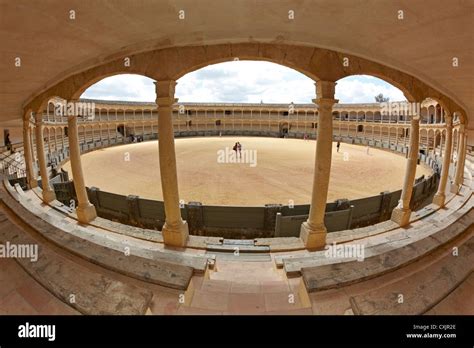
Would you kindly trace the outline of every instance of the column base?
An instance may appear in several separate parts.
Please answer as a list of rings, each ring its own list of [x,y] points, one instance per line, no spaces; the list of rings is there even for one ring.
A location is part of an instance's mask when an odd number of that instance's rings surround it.
[[[445,194],[436,193],[433,199],[433,202],[431,203],[438,205],[440,207],[444,207],[445,203],[445,198],[446,200]]]
[[[307,249],[323,249],[326,245],[326,239],[327,231],[326,227],[322,224],[318,226],[314,227],[309,226],[308,222],[303,222],[300,229],[300,237],[304,244]]]
[[[397,207],[393,209],[391,217],[391,220],[398,224],[398,225],[402,227],[408,225],[410,221],[411,214],[411,210],[410,209],[400,208]]]
[[[451,193],[458,194],[459,191],[461,187],[461,185],[453,183],[452,185],[451,183],[450,191]]]
[[[166,221],[162,229],[162,233],[165,245],[180,247],[186,246],[187,241],[189,233],[188,225],[186,221],[181,220],[177,225],[169,225]]]
[[[49,189],[50,190],[43,190],[42,192],[43,202],[45,203],[49,203],[55,200],[56,198],[55,192],[54,191]]]
[[[38,183],[36,179],[32,178],[33,179],[30,179],[28,183],[28,187],[31,189],[38,187]]]
[[[90,204],[89,204],[85,206],[78,206],[76,209],[76,214],[80,223],[82,223],[86,224],[92,221],[97,217],[97,213],[94,205]]]

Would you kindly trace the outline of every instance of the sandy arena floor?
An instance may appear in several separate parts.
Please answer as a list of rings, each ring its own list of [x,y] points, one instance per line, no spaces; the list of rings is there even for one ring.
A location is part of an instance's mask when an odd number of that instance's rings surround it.
[[[175,139],[180,197],[185,201],[199,201],[208,205],[262,205],[268,203],[277,203],[288,204],[291,199],[296,204],[310,203],[315,152],[315,142],[292,139],[246,137],[220,137],[194,138]],[[147,198],[162,200],[162,194],[158,158],[158,146],[156,141],[105,148],[81,156],[87,186],[98,186],[101,190],[125,195],[132,194]],[[366,147],[341,143],[340,153],[336,153],[336,143],[333,143],[332,166],[328,201],[343,198],[354,199],[378,194],[386,190],[393,191],[402,188],[406,161],[404,157],[384,151],[371,148],[367,156]],[[242,144],[243,159],[246,163],[231,163],[236,159],[225,153],[233,153],[232,148],[237,140]],[[417,176],[430,175],[431,171],[427,166],[417,166]],[[71,173],[69,162],[63,168]]]

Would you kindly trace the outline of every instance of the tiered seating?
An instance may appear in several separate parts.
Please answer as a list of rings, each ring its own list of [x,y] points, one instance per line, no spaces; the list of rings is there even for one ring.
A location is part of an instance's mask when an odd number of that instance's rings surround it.
[[[39,245],[38,259],[34,262],[26,258],[17,258],[17,262],[37,281],[61,300],[84,314],[115,314],[122,315],[145,314],[150,305],[153,295],[152,291],[109,278],[103,271],[98,272],[72,261],[55,250],[47,243],[30,235],[7,219],[4,213],[0,212],[0,240],[3,244],[7,242],[25,245]]]
[[[186,290],[194,272],[203,273],[207,266],[208,257],[199,255],[187,254],[158,247],[155,243],[146,243],[103,230],[94,229],[91,225],[86,228],[70,221],[65,220],[65,216],[51,208],[47,211],[42,207],[39,198],[25,195],[20,188],[16,187],[17,191],[10,187],[8,182],[3,182],[5,186],[0,189],[0,197],[6,206],[13,210],[23,222],[52,242],[91,262],[132,277],[175,289]],[[128,256],[123,252],[127,246],[132,250]],[[34,195],[33,191],[28,192]]]
[[[443,250],[444,254],[441,259],[429,266],[399,281],[387,285],[383,287],[357,296],[351,297],[350,301],[353,312],[357,315],[390,314],[424,314],[450,294],[455,289],[473,272],[474,258],[474,238],[471,232],[471,237],[465,242],[460,241],[452,247],[459,246],[457,250],[457,255],[453,255],[453,250],[449,248]],[[400,302],[400,295],[404,296]]]
[[[473,223],[474,219],[474,209],[469,208],[469,211],[455,223],[448,223],[446,227],[438,230],[437,232],[415,242],[407,244],[407,240],[396,241],[367,248],[364,262],[355,261],[343,262],[336,264],[331,264],[314,267],[302,268],[302,274],[308,292],[319,291],[342,286],[376,277],[400,268],[425,256],[432,252],[447,242],[468,230]],[[419,234],[427,232],[435,227],[429,225],[422,230],[412,232]]]

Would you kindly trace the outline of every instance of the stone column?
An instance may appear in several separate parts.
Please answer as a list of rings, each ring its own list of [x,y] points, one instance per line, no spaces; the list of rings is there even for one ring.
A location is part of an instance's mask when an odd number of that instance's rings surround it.
[[[163,237],[165,245],[178,246],[185,246],[188,238],[189,232],[187,222],[182,220],[179,202],[179,197],[177,171],[174,138],[174,133],[172,121],[172,106],[177,101],[174,97],[174,93],[176,84],[177,83],[173,80],[155,82],[157,99],[156,100],[158,111],[158,124],[159,154],[160,172],[165,212],[165,223],[162,230]]]
[[[318,104],[319,117],[317,127],[317,135],[315,165],[313,183],[311,204],[308,220],[302,223],[300,231],[300,237],[308,249],[324,248],[326,241],[326,237],[327,231],[324,222],[325,211],[328,192],[332,152],[332,135],[333,131],[332,116],[332,107],[337,101],[334,97],[335,87],[336,83],[331,81],[324,81],[318,80],[316,83],[316,92],[317,98],[313,101]]]
[[[61,127],[61,150],[64,154],[65,144],[65,128],[63,127]]]
[[[58,149],[58,145],[57,136],[58,129],[56,126],[54,129],[54,149],[57,156]]]
[[[465,125],[461,124],[458,132],[459,136],[459,140],[457,152],[457,163],[455,175],[455,179],[454,183],[451,187],[451,192],[457,193],[462,185],[464,180],[464,160],[466,151],[465,138]]]
[[[443,150],[442,146],[443,140],[443,136],[442,129],[439,129],[439,138],[438,145],[439,151],[437,153],[439,158],[443,157],[442,156],[442,152]]]
[[[451,145],[450,158],[450,163],[454,163],[454,153],[456,148],[455,144],[455,140],[457,140],[457,137],[458,133],[456,130],[456,137],[453,136],[455,130],[453,126],[452,131],[451,142],[450,147]],[[451,114],[452,120],[451,122],[453,122],[453,118]]]
[[[56,199],[55,192],[51,189],[47,168],[47,164],[45,155],[44,142],[42,123],[42,112],[37,112],[35,116],[36,128],[37,155],[39,164],[42,184],[42,197],[44,202],[48,203]]]
[[[79,223],[88,223],[97,217],[96,209],[89,201],[85,185],[80,154],[79,140],[77,124],[77,116],[68,116],[68,132],[69,142],[70,160],[72,172],[74,186],[78,203],[76,211]]]
[[[31,131],[30,127],[29,114],[23,121],[23,129],[24,149],[24,153],[28,186],[30,189],[34,188],[38,186],[37,184],[36,175],[33,163],[33,157],[32,150],[31,137],[30,133]]]
[[[411,214],[410,205],[415,177],[419,151],[419,133],[420,117],[418,116],[413,116],[411,121],[410,136],[409,152],[407,160],[404,182],[401,195],[401,198],[397,207],[392,211],[391,220],[397,223],[401,226],[405,226],[409,223]]]
[[[452,115],[445,110],[446,134],[445,149],[443,157],[443,163],[441,175],[438,190],[433,199],[433,203],[440,207],[444,207],[445,203],[445,194],[446,188],[449,172],[449,168],[451,159],[452,143],[452,132],[453,130]]]

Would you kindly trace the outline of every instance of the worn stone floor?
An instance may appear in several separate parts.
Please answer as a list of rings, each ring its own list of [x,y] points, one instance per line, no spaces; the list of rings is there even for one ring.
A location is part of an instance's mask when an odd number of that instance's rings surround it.
[[[120,274],[93,264],[60,248],[54,248],[70,261],[80,264],[88,271],[100,273],[125,283],[149,289],[153,294],[148,313],[157,315],[204,314],[246,314],[267,315],[286,314],[304,315],[308,314],[325,315],[329,314],[346,315],[353,314],[349,300],[351,296],[365,293],[392,284],[395,292],[401,282],[410,283],[408,287],[416,285],[417,275],[426,273],[431,266],[443,263],[443,253],[432,253],[413,263],[378,277],[343,287],[309,294],[302,290],[301,277],[288,278],[283,268],[277,268],[276,257],[282,256],[286,252],[271,252],[269,260],[238,261],[218,257],[215,266],[203,275],[194,275],[186,292],[175,290],[146,282]],[[0,258],[0,315],[26,314],[30,315],[47,314],[57,314],[72,315],[80,313],[57,298],[32,278],[14,259]],[[474,314],[474,283],[472,273],[444,298],[429,310],[427,314]],[[449,204],[453,207],[445,209],[437,213],[437,220],[447,216],[461,204],[462,196],[458,196]],[[393,231],[388,233],[366,237],[367,244],[382,243],[389,237],[397,232]],[[416,236],[418,231],[424,227],[421,220],[413,223],[402,233],[407,235]],[[306,255],[308,251],[300,250],[293,253],[300,255]],[[474,235],[474,225],[468,231],[469,236]],[[204,250],[188,249],[194,253],[202,253]]]
[[[273,262],[246,262],[220,261],[217,267],[206,276],[194,276],[192,280],[193,293],[190,303],[181,303],[180,298],[183,294],[179,291],[148,284],[153,291],[154,295],[150,308],[152,314],[162,315],[187,314],[203,315],[210,314],[302,315],[321,314],[352,314],[349,301],[350,295],[370,290],[377,286],[387,282],[397,274],[390,275],[384,279],[376,279],[346,288],[332,290],[310,295],[310,303],[299,297],[300,277],[286,279],[284,271],[276,268]],[[76,315],[80,313],[58,299],[39,284],[13,259],[0,259],[0,315],[22,314],[27,315]],[[446,298],[428,312],[431,314],[474,314],[474,298],[472,294],[474,283],[472,275]],[[142,286],[146,284],[128,277],[118,276],[122,280]],[[414,270],[405,269],[407,276]],[[434,260],[424,260],[427,265]]]

